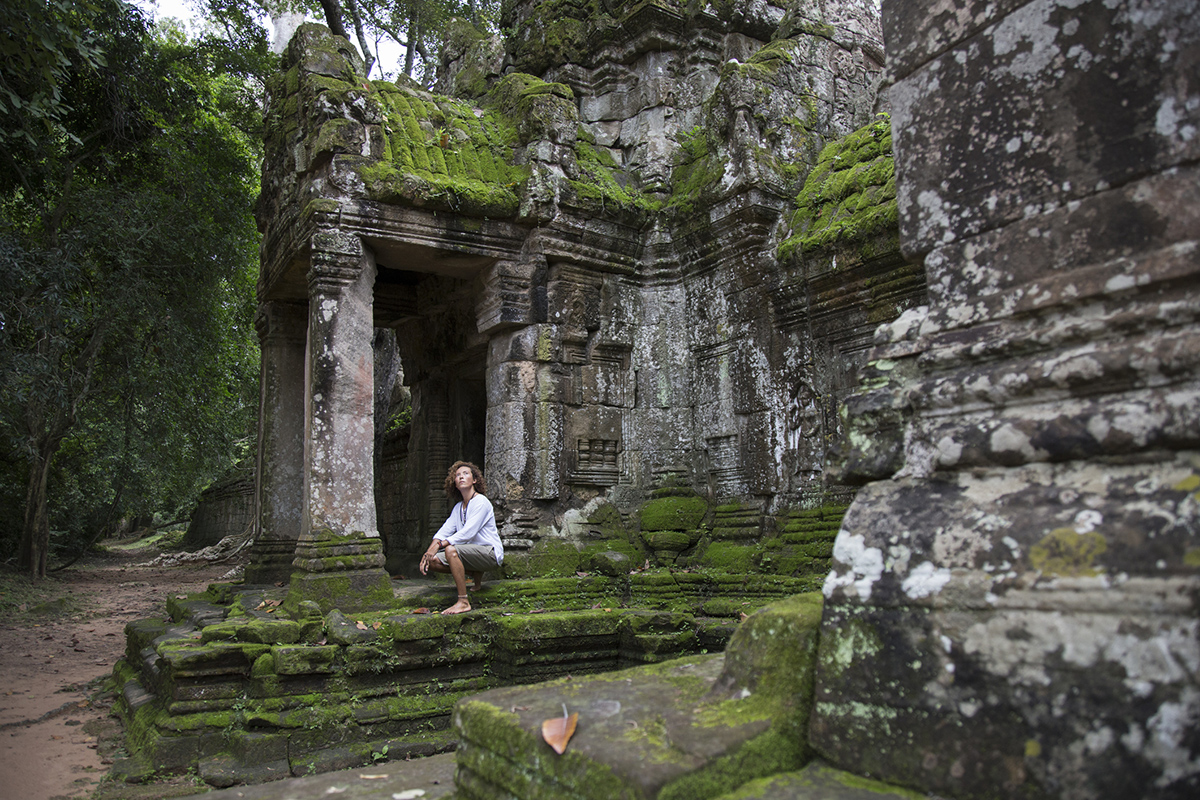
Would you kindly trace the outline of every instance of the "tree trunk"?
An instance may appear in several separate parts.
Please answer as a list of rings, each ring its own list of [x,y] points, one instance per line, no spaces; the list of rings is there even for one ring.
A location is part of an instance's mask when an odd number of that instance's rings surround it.
[[[343,24],[340,6],[338,0],[319,0],[321,6],[323,10],[327,25],[332,33],[336,35],[346,37],[346,32]]]
[[[62,437],[39,443],[30,465],[24,520],[19,556],[19,566],[28,571],[33,579],[45,578],[49,545],[49,526],[47,496],[48,478],[53,457]]]
[[[362,23],[361,17],[356,4],[356,0],[345,0],[359,44],[361,50],[364,58],[364,76],[369,77],[373,66],[376,60],[368,45]]]
[[[419,36],[419,18],[414,10],[409,26],[407,41],[404,71],[408,77],[412,77],[417,43]]]

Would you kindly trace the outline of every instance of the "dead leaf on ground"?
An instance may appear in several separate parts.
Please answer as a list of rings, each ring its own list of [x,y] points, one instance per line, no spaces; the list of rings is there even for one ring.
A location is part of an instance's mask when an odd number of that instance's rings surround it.
[[[560,755],[565,752],[568,743],[577,728],[578,713],[573,713],[568,716],[564,704],[563,709],[564,713],[562,717],[557,717],[546,720],[542,723],[542,735],[544,740]]]
[[[359,620],[360,621],[356,621],[356,627],[357,629],[365,631],[369,629],[367,625],[363,621]]]
[[[412,610],[411,613],[414,614],[429,614],[430,612],[429,608],[425,607],[421,607]]]
[[[381,621],[377,621],[373,623],[371,627],[375,630],[379,630],[382,626],[382,622]]]

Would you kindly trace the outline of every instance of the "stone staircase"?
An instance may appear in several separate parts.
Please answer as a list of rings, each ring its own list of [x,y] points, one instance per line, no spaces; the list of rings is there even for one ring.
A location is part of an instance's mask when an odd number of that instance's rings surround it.
[[[815,761],[808,737],[822,598],[813,593],[794,596],[759,609],[740,625],[723,654],[694,656],[600,675],[566,677],[536,685],[497,688],[459,701],[452,721],[458,736],[456,788],[462,800],[508,800],[515,798],[570,800],[671,800],[896,797],[912,798],[925,796],[849,774]],[[563,755],[557,755],[541,737],[542,722],[566,713],[578,713],[578,726]]]
[[[694,655],[607,673],[565,676],[537,684],[499,687],[460,699],[453,712],[453,733],[458,737],[457,753],[406,762],[383,763],[369,769],[204,794],[210,800],[238,797],[247,800],[304,800],[336,794],[361,800],[444,797],[453,800],[852,800],[916,799],[928,796],[836,769],[816,758],[808,737],[808,721],[812,707],[822,603],[819,592],[788,597],[755,611],[737,628],[724,653]],[[541,738],[542,722],[565,714],[578,714],[578,725],[563,754],[558,754]],[[450,757],[456,760],[453,790],[447,786]]]

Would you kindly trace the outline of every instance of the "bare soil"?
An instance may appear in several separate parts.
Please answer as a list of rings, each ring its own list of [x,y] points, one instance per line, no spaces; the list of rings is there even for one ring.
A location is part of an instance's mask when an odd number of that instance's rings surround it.
[[[32,585],[9,574],[0,579],[0,664],[0,799],[42,800],[134,795],[103,782],[119,742],[120,726],[111,715],[113,694],[104,685],[125,648],[124,626],[132,620],[164,615],[168,595],[198,592],[225,576],[238,562],[187,564],[175,567],[141,566],[159,553],[150,548],[114,550],[86,558],[67,569]],[[190,793],[164,786],[139,796],[166,796]],[[189,783],[193,792],[204,790],[190,781],[173,779],[173,783]]]

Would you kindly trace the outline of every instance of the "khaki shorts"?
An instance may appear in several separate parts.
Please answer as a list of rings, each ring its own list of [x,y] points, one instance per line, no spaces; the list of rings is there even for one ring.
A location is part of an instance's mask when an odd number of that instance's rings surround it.
[[[489,546],[481,545],[467,544],[463,545],[454,545],[467,572],[481,572],[498,570],[500,566],[496,561],[493,549]],[[436,554],[436,558],[444,564],[448,564],[444,549]]]

